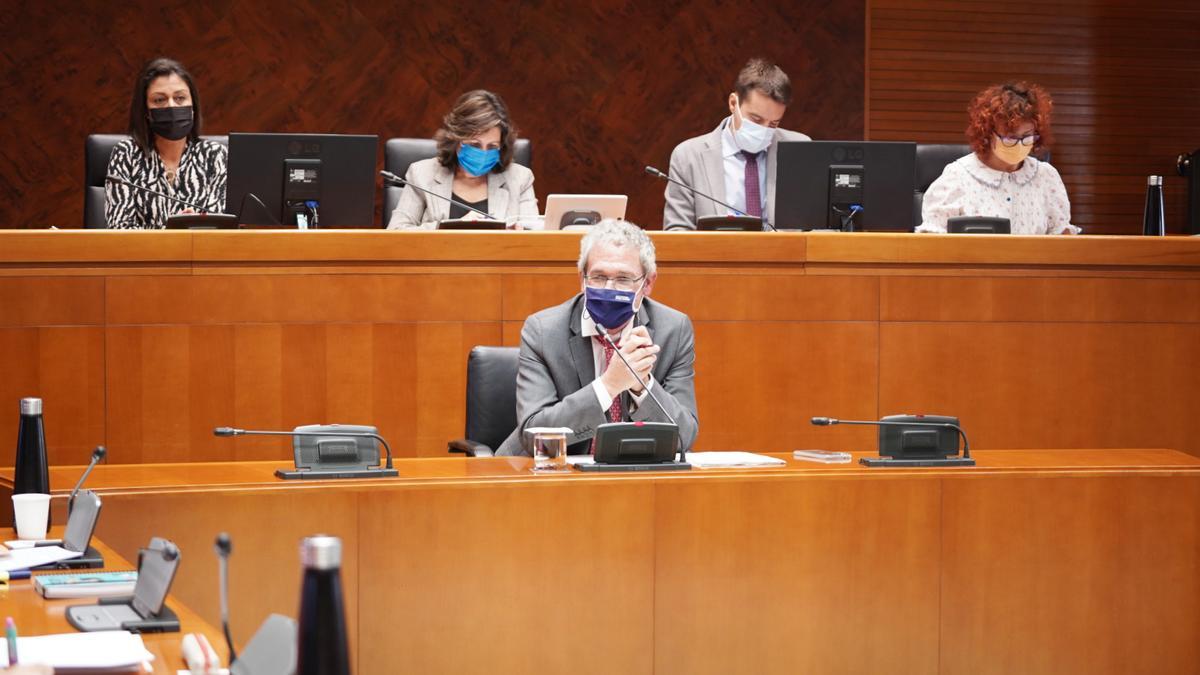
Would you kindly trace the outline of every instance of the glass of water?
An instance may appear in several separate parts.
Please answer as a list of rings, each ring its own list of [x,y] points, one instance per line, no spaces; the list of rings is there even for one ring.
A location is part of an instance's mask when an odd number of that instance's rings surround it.
[[[525,433],[530,436],[530,445],[534,459],[533,472],[553,472],[570,471],[570,466],[567,460],[567,436],[573,432],[568,428],[557,428],[540,427],[526,429]]]

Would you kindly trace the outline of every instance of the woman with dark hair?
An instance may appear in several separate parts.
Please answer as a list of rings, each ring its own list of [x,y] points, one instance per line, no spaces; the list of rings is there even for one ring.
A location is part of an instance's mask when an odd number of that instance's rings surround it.
[[[1008,217],[1012,234],[1077,234],[1081,229],[1070,224],[1070,204],[1060,175],[1054,167],[1029,155],[1050,145],[1052,139],[1050,120],[1053,103],[1048,93],[1038,85],[1021,82],[992,86],[979,93],[968,106],[969,123],[967,134],[973,152],[951,163],[925,193],[919,232],[947,232],[947,218],[958,216]]]
[[[405,176],[406,181],[447,198],[451,197],[501,219],[538,214],[538,205],[533,186],[534,176],[529,169],[512,161],[517,132],[510,119],[507,107],[498,95],[485,90],[475,90],[463,94],[443,119],[442,127],[436,134],[437,156],[410,164]],[[478,214],[406,185],[388,224],[388,229],[436,228],[438,222],[445,219],[476,218]]]
[[[222,212],[225,205],[227,170],[227,148],[218,142],[200,139],[201,109],[199,96],[191,74],[178,62],[164,57],[147,62],[135,82],[130,109],[129,133],[131,139],[123,141],[114,148],[109,161],[108,174],[200,207],[206,212]],[[163,228],[169,215],[198,210],[175,201],[148,193],[114,181],[106,183],[106,217],[109,228]]]

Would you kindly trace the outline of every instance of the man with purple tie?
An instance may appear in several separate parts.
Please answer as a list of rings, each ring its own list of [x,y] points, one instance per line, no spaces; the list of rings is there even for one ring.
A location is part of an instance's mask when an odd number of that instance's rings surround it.
[[[671,177],[736,208],[741,213],[732,213],[728,208],[675,183],[668,183],[665,194],[664,229],[678,228],[695,229],[697,218],[741,214],[763,218],[766,223],[773,224],[772,209],[774,203],[777,148],[779,141],[806,141],[811,139],[804,134],[778,128],[793,95],[789,78],[776,64],[755,57],[740,70],[728,101],[730,114],[710,133],[684,141],[672,153],[669,173]]]

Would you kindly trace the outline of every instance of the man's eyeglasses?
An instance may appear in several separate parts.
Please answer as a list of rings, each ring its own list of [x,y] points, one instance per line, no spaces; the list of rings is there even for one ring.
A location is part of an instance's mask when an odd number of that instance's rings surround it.
[[[1005,147],[1014,147],[1019,144],[1023,146],[1030,146],[1036,143],[1041,136],[1035,133],[1019,137],[996,135],[1000,142]]]
[[[638,277],[629,277],[623,276],[613,277],[609,277],[602,275],[594,274],[585,277],[587,285],[594,288],[602,288],[607,287],[610,282],[616,290],[630,291],[636,290],[641,282],[646,278],[645,275]]]

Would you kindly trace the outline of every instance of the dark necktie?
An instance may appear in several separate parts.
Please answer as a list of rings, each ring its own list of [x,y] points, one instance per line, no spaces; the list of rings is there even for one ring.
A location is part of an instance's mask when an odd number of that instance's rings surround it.
[[[622,417],[620,403],[620,396],[618,395],[612,399],[608,412],[608,417],[610,422],[618,422],[622,421]],[[606,371],[614,355],[614,349],[611,343],[603,339],[599,336],[595,336],[596,341],[600,343],[604,350],[604,356],[605,369]],[[594,437],[589,452],[594,455],[595,447],[595,438]]]
[[[760,190],[758,162],[757,162],[758,154],[745,151],[740,151],[745,160],[744,184],[746,199],[746,215],[757,217],[762,217],[762,202]]]

